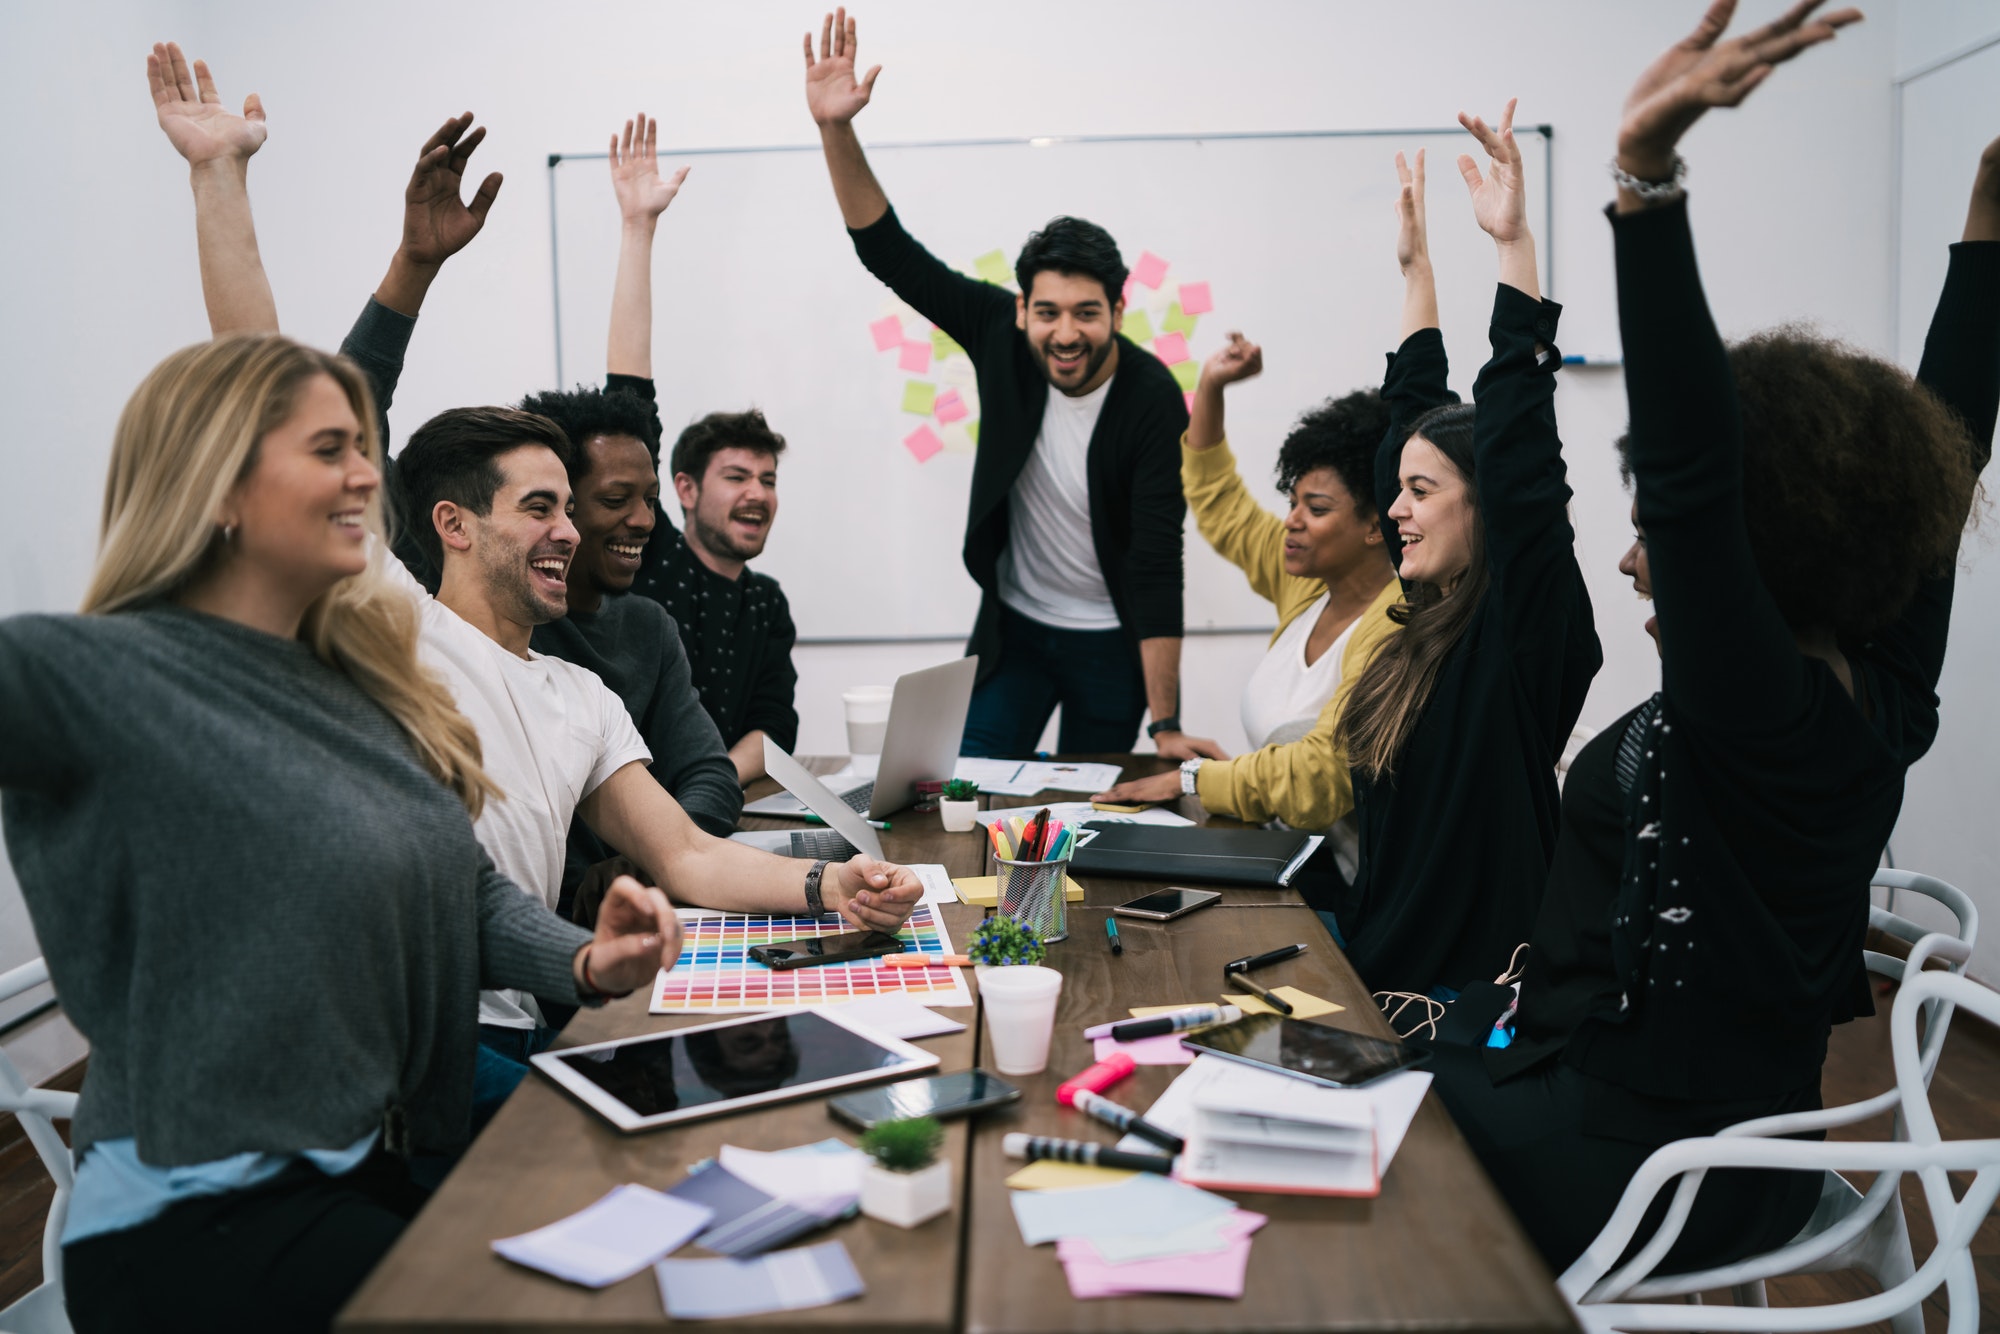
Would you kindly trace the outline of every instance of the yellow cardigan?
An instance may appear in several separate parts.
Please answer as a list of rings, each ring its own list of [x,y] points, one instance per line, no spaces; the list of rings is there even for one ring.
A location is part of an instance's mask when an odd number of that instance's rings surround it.
[[[1290,743],[1270,745],[1230,760],[1204,762],[1197,774],[1197,793],[1207,811],[1259,823],[1275,818],[1292,827],[1312,831],[1326,830],[1352,811],[1353,795],[1347,758],[1334,748],[1334,725],[1348,691],[1384,640],[1399,628],[1388,617],[1388,608],[1401,600],[1400,582],[1392,576],[1356,623],[1342,657],[1342,679],[1308,736]],[[1203,452],[1188,449],[1183,436],[1183,490],[1202,535],[1219,554],[1244,572],[1252,589],[1275,605],[1279,623],[1271,642],[1327,591],[1324,581],[1290,575],[1283,567],[1284,524],[1255,501],[1239,474],[1226,440]]]

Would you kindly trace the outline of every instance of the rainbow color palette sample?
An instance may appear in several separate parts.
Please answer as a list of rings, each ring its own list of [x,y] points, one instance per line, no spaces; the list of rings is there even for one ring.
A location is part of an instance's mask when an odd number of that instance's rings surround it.
[[[657,975],[650,1002],[650,1013],[725,1013],[830,1004],[887,993],[907,994],[922,1005],[971,1006],[973,997],[955,967],[890,967],[880,958],[773,971],[747,957],[751,946],[839,934],[854,929],[839,919],[716,913],[708,910],[680,910],[686,942],[674,968]],[[941,955],[953,953],[951,940],[933,904],[919,904],[898,935],[912,950]]]

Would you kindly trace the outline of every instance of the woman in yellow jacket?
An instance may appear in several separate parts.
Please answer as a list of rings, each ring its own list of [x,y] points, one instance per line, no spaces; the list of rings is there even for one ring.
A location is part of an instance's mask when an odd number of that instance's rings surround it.
[[[1247,683],[1243,703],[1244,731],[1257,750],[1230,760],[1190,760],[1177,771],[1124,783],[1094,798],[1100,801],[1165,801],[1196,794],[1208,812],[1260,823],[1275,819],[1297,829],[1328,832],[1343,877],[1353,875],[1356,846],[1348,762],[1333,746],[1334,723],[1346,691],[1394,627],[1386,612],[1402,596],[1373,505],[1373,462],[1390,417],[1376,390],[1360,391],[1305,413],[1279,452],[1278,481],[1291,506],[1282,521],[1255,502],[1223,435],[1223,386],[1261,373],[1261,348],[1234,333],[1203,365],[1183,446],[1182,485],[1202,535],[1219,554],[1243,571],[1254,591],[1274,604],[1279,622],[1266,654]]]

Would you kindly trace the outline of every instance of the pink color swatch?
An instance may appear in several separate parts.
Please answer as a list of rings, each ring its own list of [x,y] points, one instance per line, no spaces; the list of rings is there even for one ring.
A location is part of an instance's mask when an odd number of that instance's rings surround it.
[[[1153,346],[1155,353],[1165,365],[1171,366],[1191,359],[1184,335],[1175,332],[1161,334],[1154,339]]]
[[[1158,289],[1163,281],[1169,266],[1167,261],[1147,250],[1141,256],[1131,275],[1133,280],[1147,287]]]
[[[1213,309],[1210,287],[1207,282],[1182,283],[1179,288],[1180,303],[1183,313],[1190,315],[1209,314]]]
[[[928,341],[907,341],[902,343],[899,358],[899,368],[905,371],[917,373],[927,373],[932,359],[932,344]]]
[[[869,328],[878,352],[889,350],[902,346],[903,341],[902,324],[897,316],[888,316],[870,324]]]
[[[938,395],[934,405],[934,412],[939,422],[947,425],[965,418],[970,414],[957,389],[949,389]]]
[[[925,462],[943,450],[943,443],[927,423],[904,438],[902,442],[919,463]]]

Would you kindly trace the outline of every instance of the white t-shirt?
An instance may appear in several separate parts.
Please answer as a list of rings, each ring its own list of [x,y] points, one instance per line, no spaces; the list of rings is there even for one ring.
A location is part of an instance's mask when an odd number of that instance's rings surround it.
[[[433,598],[392,555],[384,562],[392,579],[416,597],[421,619],[419,660],[440,674],[480,737],[484,770],[505,795],[488,801],[474,827],[477,838],[500,872],[554,909],[559,899],[569,827],[577,805],[617,770],[634,761],[648,764],[652,758],[622,701],[594,673],[573,663],[531,652],[526,659],[515,655]],[[541,1021],[532,997],[517,991],[481,991],[479,1022],[528,1029]]]
[[[1088,448],[1112,381],[1108,380],[1091,393],[1075,397],[1050,389],[1039,434],[1010,494],[1010,539],[998,562],[998,593],[1002,603],[1029,619],[1060,628],[1080,630],[1116,629],[1120,623],[1095,552],[1092,535],[1087,464]]]
[[[1288,624],[1261,659],[1246,684],[1241,709],[1243,728],[1253,747],[1296,742],[1310,733],[1342,680],[1342,659],[1360,618],[1350,623],[1317,660],[1308,666],[1304,655],[1313,629],[1331,596],[1324,594]],[[1337,864],[1350,882],[1358,869],[1358,821],[1351,812],[1326,832]]]

